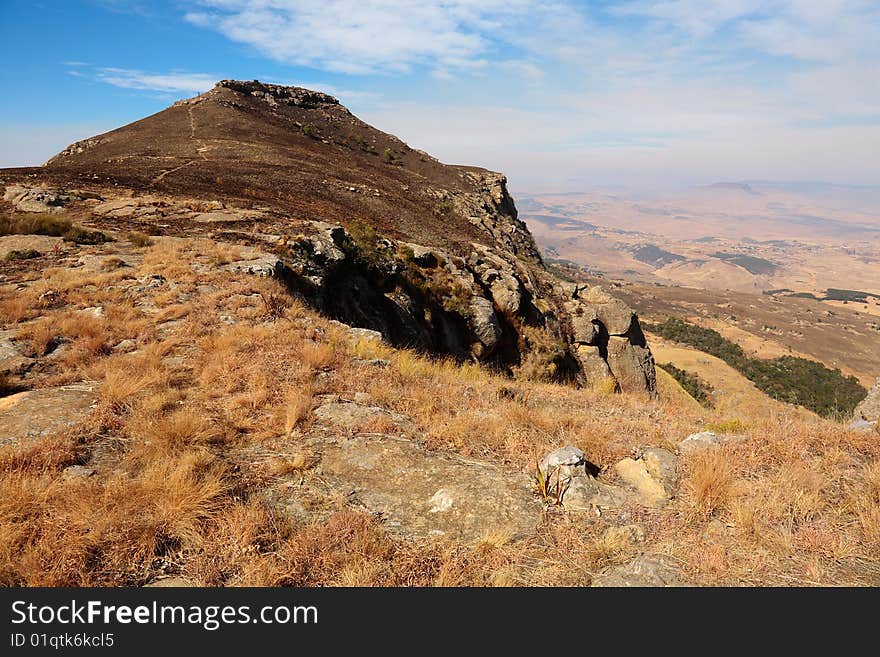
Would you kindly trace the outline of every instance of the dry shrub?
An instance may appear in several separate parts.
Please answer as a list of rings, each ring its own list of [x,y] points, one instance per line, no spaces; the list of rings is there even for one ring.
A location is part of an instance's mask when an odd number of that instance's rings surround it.
[[[16,340],[28,344],[30,353],[38,357],[44,356],[48,353],[56,346],[60,339],[59,327],[54,322],[47,318],[43,318],[21,328],[16,335]]]
[[[733,499],[735,479],[734,471],[729,459],[729,455],[725,450],[705,449],[695,454],[687,462],[687,475],[683,483],[688,490],[693,512],[699,517],[708,518],[724,508]]]
[[[151,409],[142,407],[136,410],[127,425],[126,429],[130,436],[161,453],[172,452],[194,446],[218,442],[224,439],[224,433],[198,409],[182,407],[165,414],[157,414]]]
[[[38,474],[55,472],[78,461],[81,456],[80,442],[78,438],[71,434],[62,433],[49,436],[37,442],[24,445],[8,445],[0,448],[0,471],[8,473],[17,472],[26,472],[32,474]]]
[[[185,454],[179,459],[158,461],[134,475],[118,474],[105,481],[96,478],[65,480],[52,475],[39,476],[18,472],[0,474],[0,486],[4,492],[0,502],[0,583],[7,586],[65,586],[140,585],[148,579],[156,559],[175,559],[179,555],[202,544],[202,526],[215,517],[221,507],[225,488],[221,472],[201,455],[191,456]]]
[[[5,322],[16,323],[32,318],[36,315],[38,311],[34,306],[34,301],[23,295],[17,296],[7,297],[0,299],[0,317],[3,317]]]
[[[286,399],[285,408],[284,433],[288,435],[307,420],[314,404],[313,391],[308,388],[301,390],[293,390],[289,392]]]
[[[724,578],[729,574],[730,567],[727,550],[723,545],[717,544],[711,544],[707,545],[701,545],[693,552],[691,560],[689,564],[690,568],[694,570],[701,575],[710,577],[716,581]]]
[[[300,346],[299,357],[304,364],[315,370],[322,370],[330,366],[334,359],[334,351],[330,344],[306,341]]]
[[[851,487],[849,494],[849,503],[855,515],[861,539],[868,554],[880,554],[880,459],[864,466],[855,485]]]

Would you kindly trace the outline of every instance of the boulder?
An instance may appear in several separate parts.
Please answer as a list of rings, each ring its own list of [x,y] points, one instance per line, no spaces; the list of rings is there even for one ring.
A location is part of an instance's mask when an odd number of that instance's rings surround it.
[[[582,344],[578,344],[575,349],[574,355],[580,366],[582,375],[585,383],[588,387],[601,388],[610,382],[610,389],[619,391],[619,385],[611,370],[607,361],[602,355],[600,347]]]
[[[671,497],[678,486],[680,475],[679,476],[678,459],[673,453],[665,449],[656,447],[650,447],[642,450],[641,460],[643,461],[648,472],[654,479],[660,482]]]
[[[585,456],[583,451],[576,447],[568,445],[559,448],[548,454],[540,462],[539,467],[545,474],[549,474],[554,468],[562,466],[576,466],[585,463]]]
[[[496,346],[501,335],[501,329],[491,301],[483,296],[472,296],[469,305],[470,310],[469,325],[480,342],[487,350],[491,350]]]
[[[572,511],[587,511],[619,508],[626,505],[630,498],[627,492],[621,487],[603,482],[586,473],[579,476],[573,477],[565,487],[562,502],[564,509]]]
[[[635,490],[641,504],[657,508],[664,506],[668,500],[670,496],[663,484],[650,473],[644,461],[624,458],[615,465],[615,471],[622,481]]]
[[[541,474],[547,481],[551,496],[561,489],[561,503],[566,510],[579,511],[588,511],[597,508],[614,508],[622,506],[626,502],[627,494],[620,488],[600,481],[589,472],[583,451],[576,447],[567,445],[547,454],[538,465]]]

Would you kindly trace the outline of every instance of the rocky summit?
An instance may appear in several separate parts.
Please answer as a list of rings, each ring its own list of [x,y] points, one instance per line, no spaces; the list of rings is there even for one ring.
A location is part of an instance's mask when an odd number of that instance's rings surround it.
[[[634,311],[599,287],[581,287],[559,280],[546,270],[530,232],[518,216],[503,175],[475,167],[450,166],[361,121],[330,95],[302,88],[224,79],[210,91],[122,128],[72,144],[40,168],[3,170],[4,198],[16,212],[64,213],[90,226],[238,242],[262,251],[246,266],[277,278],[320,311],[347,324],[378,331],[393,344],[486,363],[505,371],[523,370],[538,378],[655,394],[654,361]]]

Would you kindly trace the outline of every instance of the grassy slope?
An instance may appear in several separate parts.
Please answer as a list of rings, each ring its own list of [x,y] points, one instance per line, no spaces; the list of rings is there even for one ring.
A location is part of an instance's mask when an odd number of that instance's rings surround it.
[[[675,556],[687,580],[700,584],[784,585],[817,583],[880,584],[880,440],[764,398],[728,367],[700,353],[656,344],[659,359],[697,372],[719,390],[730,390],[720,410],[706,412],[661,377],[661,399],[605,394],[502,378],[477,367],[433,360],[371,342],[348,342],[345,331],[289,299],[275,282],[217,271],[216,265],[237,257],[237,247],[207,241],[164,239],[146,248],[123,243],[75,248],[74,256],[95,255],[103,271],[22,265],[15,278],[32,282],[24,291],[11,284],[0,288],[0,317],[38,357],[59,336],[69,346],[57,360],[42,359],[23,383],[36,388],[90,379],[104,382],[98,406],[85,424],[26,448],[0,448],[0,583],[8,585],[140,585],[166,572],[206,585],[423,585],[588,584],[593,574],[644,551]],[[551,447],[574,443],[613,481],[613,463],[648,444],[671,448],[686,435],[722,420],[741,419],[751,440],[711,453],[681,458],[682,481],[678,497],[662,511],[634,507],[606,513],[551,515],[534,538],[513,544],[505,536],[488,536],[477,545],[392,541],[379,522],[338,500],[329,521],[306,526],[279,514],[265,498],[281,475],[313,467],[305,438],[316,426],[311,410],[322,393],[353,394],[367,392],[374,404],[409,415],[428,446],[504,463],[512,469],[527,470]],[[645,529],[645,541],[636,545],[608,537],[607,528],[633,523]],[[92,478],[61,477],[62,468],[89,458],[98,472]],[[366,378],[351,358],[387,357],[391,365]],[[155,290],[134,292],[138,280],[159,273],[167,282]],[[136,353],[115,355],[109,347],[130,336],[139,341]],[[302,449],[299,458],[280,461],[270,456],[281,446]],[[260,295],[286,301],[273,322]],[[100,305],[108,309],[105,318],[89,318],[76,310]],[[132,267],[120,266],[116,256],[139,258]],[[220,321],[221,314],[237,317],[235,326]],[[389,431],[394,427],[364,426],[363,431]],[[52,304],[42,293],[54,290]]]

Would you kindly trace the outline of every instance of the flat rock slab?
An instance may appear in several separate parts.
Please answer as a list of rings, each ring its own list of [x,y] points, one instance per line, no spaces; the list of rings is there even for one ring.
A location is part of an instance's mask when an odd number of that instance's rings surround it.
[[[326,403],[315,409],[314,413],[316,417],[336,426],[352,429],[362,428],[378,420],[386,419],[403,429],[412,429],[412,420],[406,416],[373,406],[366,406],[356,403],[343,401]]]
[[[85,420],[97,399],[98,383],[80,383],[66,386],[27,391],[0,398],[0,445],[17,444],[38,439],[51,434],[66,430]]]
[[[665,555],[657,554],[643,554],[628,564],[615,567],[595,577],[591,585],[595,587],[671,587],[686,586],[680,580],[680,570],[674,559]]]
[[[386,527],[393,533],[424,537],[437,536],[464,542],[475,542],[490,532],[507,531],[514,539],[533,534],[543,506],[532,492],[532,482],[527,475],[511,472],[494,464],[468,460],[453,454],[426,451],[414,442],[389,436],[359,436],[324,448],[321,462],[322,478],[329,479],[335,487],[349,495],[349,499],[382,516]]]

